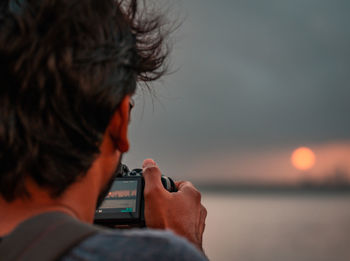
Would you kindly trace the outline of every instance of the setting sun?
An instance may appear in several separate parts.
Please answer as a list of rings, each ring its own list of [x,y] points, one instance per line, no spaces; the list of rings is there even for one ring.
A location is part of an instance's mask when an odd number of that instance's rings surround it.
[[[315,156],[314,152],[310,149],[306,147],[301,147],[293,151],[291,158],[291,161],[294,167],[300,170],[307,170],[313,167],[315,163]]]

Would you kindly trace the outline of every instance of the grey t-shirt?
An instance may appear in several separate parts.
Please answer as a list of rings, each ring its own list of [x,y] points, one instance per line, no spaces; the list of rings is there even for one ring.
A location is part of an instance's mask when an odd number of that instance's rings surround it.
[[[174,235],[172,232],[168,231],[145,229],[135,229],[133,230],[107,230],[87,238],[62,257],[61,261],[112,261],[120,260],[127,261],[131,260],[144,261],[156,260],[157,261],[173,261],[177,260],[186,261],[206,261],[207,259],[202,252],[198,250],[190,243],[185,239]]]

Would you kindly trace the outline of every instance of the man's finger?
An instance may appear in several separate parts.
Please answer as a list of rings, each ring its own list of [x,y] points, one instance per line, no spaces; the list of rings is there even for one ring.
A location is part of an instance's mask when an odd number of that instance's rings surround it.
[[[201,200],[201,193],[194,187],[192,183],[188,181],[183,181],[185,182],[179,182],[178,185],[178,192],[182,192],[183,193],[191,196],[192,197],[193,197],[200,202]]]
[[[176,188],[179,189],[180,185],[186,181],[174,181]]]
[[[176,187],[177,185],[178,190],[183,190],[185,188],[189,187],[193,187],[193,184],[191,182],[187,181],[177,181],[176,183],[175,181]]]
[[[207,212],[206,208],[202,205],[201,206],[200,214],[199,231],[199,235],[200,239],[199,237],[200,242],[202,242],[204,230],[205,230],[205,225],[206,227],[205,221],[207,216]]]
[[[202,220],[205,221],[205,220],[207,216],[207,210],[202,204],[201,206],[200,215]]]

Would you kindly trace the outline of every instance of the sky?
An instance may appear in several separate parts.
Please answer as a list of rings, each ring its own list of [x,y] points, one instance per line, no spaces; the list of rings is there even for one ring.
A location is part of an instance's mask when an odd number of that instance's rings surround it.
[[[136,104],[130,127],[130,137],[131,149],[123,160],[132,168],[140,167],[143,159],[150,157],[156,160],[164,173],[176,179],[188,179],[194,182],[211,182],[219,179],[225,182],[294,182],[301,178],[323,178],[339,167],[350,172],[350,121],[348,117],[350,109],[350,40],[350,2],[345,0],[216,0],[181,0],[168,2],[170,17],[183,23],[171,37],[173,48],[170,58],[170,68],[173,72],[154,84],[154,95],[141,91],[135,97]],[[308,146],[316,153],[316,163],[313,169],[302,173],[290,165],[290,156],[294,149],[301,146]]]

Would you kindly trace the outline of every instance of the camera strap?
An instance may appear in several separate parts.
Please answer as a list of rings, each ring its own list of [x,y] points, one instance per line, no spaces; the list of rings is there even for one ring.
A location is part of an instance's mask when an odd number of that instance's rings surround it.
[[[84,239],[104,229],[88,224],[84,223],[62,212],[47,212],[28,219],[16,227],[16,229],[0,241],[0,257],[1,261],[46,261],[57,260]]]

